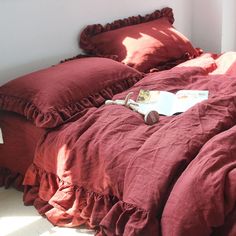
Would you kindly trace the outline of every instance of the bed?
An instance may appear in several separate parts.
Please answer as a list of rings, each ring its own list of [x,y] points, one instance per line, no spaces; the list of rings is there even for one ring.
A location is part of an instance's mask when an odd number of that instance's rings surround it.
[[[32,205],[55,226],[77,227],[84,224],[96,230],[97,235],[135,236],[164,235],[162,236],[213,235],[232,236],[236,234],[236,158],[235,154],[236,94],[236,52],[230,52],[219,55],[211,53],[202,53],[193,47],[189,41],[172,27],[173,15],[171,8],[165,8],[144,17],[138,16],[114,22],[105,26],[95,25],[86,27],[81,36],[80,45],[93,61],[96,55],[96,63],[109,57],[118,60],[116,66],[125,66],[125,71],[129,68],[128,74],[132,74],[132,80],[122,89],[102,98],[102,102],[96,106],[92,105],[81,110],[75,110],[78,106],[71,105],[69,110],[65,109],[66,96],[55,105],[57,113],[48,117],[48,112],[33,113],[26,109],[28,105],[13,111],[25,116],[38,127],[47,128],[47,132],[41,135],[34,152],[34,157],[24,176],[24,205]],[[182,89],[209,90],[209,99],[197,104],[182,114],[170,116],[160,116],[159,122],[151,126],[145,124],[143,116],[123,106],[103,104],[106,99],[124,99],[131,91],[134,101],[141,89],[170,91],[174,93]],[[135,46],[128,40],[118,48],[128,30],[131,38],[137,37],[140,27],[147,34],[151,33],[147,30],[152,29],[152,38],[142,37]],[[74,64],[82,59],[76,59],[65,62]],[[124,44],[129,55],[124,58]],[[2,107],[9,107],[9,102],[4,101]],[[142,50],[144,42],[148,44],[147,50]],[[160,37],[158,27],[162,29]],[[110,69],[110,64],[104,70]],[[111,59],[105,59],[111,63]],[[118,72],[115,77],[122,73]]]
[[[220,68],[219,62],[223,64],[222,58],[216,59],[214,55],[206,54],[200,57],[184,63],[167,71],[149,74],[130,89],[115,96],[115,99],[124,98],[126,94],[132,91],[136,97],[140,88],[163,90],[174,92],[181,89],[209,89],[210,96],[208,100],[197,105],[180,115],[168,117],[162,116],[158,124],[151,126],[145,125],[142,116],[122,106],[114,105],[105,105],[99,108],[92,108],[82,117],[69,123],[54,131],[46,134],[41,140],[36,150],[34,162],[28,170],[24,181],[25,189],[24,200],[25,204],[32,204],[55,225],[72,227],[85,224],[98,230],[98,235],[161,235],[198,235],[235,235],[235,171],[236,159],[234,155],[233,138],[227,139],[233,133],[236,117],[235,88],[236,84],[235,75],[230,72],[217,74],[225,69]],[[223,155],[224,161],[214,162],[211,158],[219,159]],[[220,210],[215,215],[216,205]],[[191,178],[183,178],[189,174]],[[213,190],[206,191],[210,186]],[[198,159],[204,159],[203,164]],[[228,55],[222,55],[226,59]],[[227,200],[222,199],[223,195]],[[195,181],[199,182],[196,186]]]
[[[22,179],[26,170],[33,159],[33,151],[35,147],[36,137],[33,138],[34,142],[27,141],[27,125],[33,133],[38,133],[39,128],[45,131],[54,128],[65,123],[76,115],[82,116],[88,107],[98,107],[104,103],[106,99],[111,99],[113,95],[129,88],[143,77],[144,72],[168,69],[186,60],[193,58],[199,54],[193,47],[186,37],[173,28],[172,24],[174,20],[172,9],[166,7],[160,11],[158,10],[143,17],[138,16],[116,21],[103,27],[104,26],[98,24],[86,27],[81,34],[80,41],[80,45],[86,54],[77,56],[63,61],[60,64],[31,73],[18,78],[7,83],[0,88],[0,111],[7,112],[0,115],[5,119],[1,121],[4,137],[7,141],[4,146],[1,146],[1,157],[0,162],[2,185],[6,179],[9,180],[14,178],[6,178],[9,176],[18,176],[18,180]],[[146,26],[142,29],[148,33],[153,26],[161,28],[161,32],[165,32],[166,36],[164,36],[158,31],[154,32],[155,41],[148,42],[148,49],[144,53],[138,48],[143,48],[145,42],[141,41],[135,46],[136,52],[132,49],[129,53],[129,58],[123,58],[125,50],[120,47],[122,38],[127,34],[127,28],[130,36],[135,36],[140,30],[140,26]],[[12,144],[17,142],[18,147],[23,148],[19,152],[19,156],[14,158],[14,149],[10,148],[13,154],[10,154],[8,143]],[[19,117],[16,121],[8,122],[7,119],[11,120],[11,117]],[[13,122],[20,128],[11,127]],[[155,51],[150,53],[151,48],[156,47]],[[123,61],[123,64],[110,60]],[[20,160],[20,163],[16,163],[12,160]],[[9,129],[12,134],[12,139],[9,135]],[[99,44],[93,45],[97,40]],[[4,115],[9,113],[9,118]],[[137,54],[133,58],[132,54]],[[165,45],[162,49],[163,42]],[[16,137],[21,137],[16,140]],[[109,38],[110,42],[106,40]]]

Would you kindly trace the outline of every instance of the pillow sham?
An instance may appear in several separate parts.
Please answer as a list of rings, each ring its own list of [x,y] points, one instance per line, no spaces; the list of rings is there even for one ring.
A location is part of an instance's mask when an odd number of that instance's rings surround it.
[[[157,10],[151,14],[144,16],[135,16],[120,20],[115,21],[104,26],[97,24],[87,26],[82,32],[80,38],[80,47],[88,54],[107,57],[114,58],[142,72],[147,72],[159,65],[162,65],[170,61],[177,60],[184,58],[189,59],[198,55],[198,52],[193,47],[189,40],[172,26],[174,19],[172,8],[163,8],[161,11]]]
[[[106,99],[110,99],[114,94],[126,90],[143,77],[143,75],[134,69],[110,59],[104,58],[89,57],[70,61],[26,75],[11,81],[0,87],[0,109],[3,110],[15,112],[24,116],[29,120],[33,121],[37,127],[52,128],[57,126],[63,123],[74,115],[89,107],[102,105]]]

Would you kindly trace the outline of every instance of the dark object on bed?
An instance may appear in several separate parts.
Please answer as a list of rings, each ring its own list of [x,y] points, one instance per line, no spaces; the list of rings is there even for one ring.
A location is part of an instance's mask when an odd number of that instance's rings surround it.
[[[198,104],[180,115],[169,117],[162,116],[157,124],[150,126],[145,125],[141,115],[121,106],[113,105],[108,105],[97,108],[90,108],[86,114],[79,119],[64,125],[57,130],[48,133],[41,141],[37,148],[34,162],[27,171],[24,181],[25,187],[24,204],[32,204],[55,225],[73,227],[84,224],[99,230],[97,235],[120,236],[128,236],[173,235],[178,236],[201,235],[219,235],[230,236],[236,234],[235,208],[236,194],[236,140],[236,80],[232,70],[221,75],[213,72],[220,71],[221,60],[215,59],[215,55],[206,54],[166,71],[150,74],[137,83],[129,90],[116,95],[113,99],[123,99],[129,92],[133,92],[136,97],[141,88],[152,90],[163,90],[173,92],[183,89],[192,89],[209,90],[210,98]]]
[[[22,115],[28,120],[32,121],[37,127],[52,128],[60,125],[77,113],[81,112],[89,107],[98,106],[102,105],[106,99],[110,99],[115,94],[123,91],[127,89],[142,78],[142,74],[134,69],[109,59],[92,57],[90,58],[83,58],[76,60],[70,61],[42,70],[26,75],[11,81],[0,87],[0,110],[12,111]]]
[[[87,26],[81,34],[80,41],[80,46],[87,54],[102,56],[112,58],[122,62],[142,72],[148,72],[149,70],[159,66],[163,66],[169,63],[173,65],[185,60],[192,58],[198,55],[198,51],[194,49],[190,41],[182,34],[175,29],[172,25],[174,21],[173,13],[171,8],[165,8],[160,11],[158,10],[146,16],[134,16],[121,20],[117,20],[104,26],[97,24]]]

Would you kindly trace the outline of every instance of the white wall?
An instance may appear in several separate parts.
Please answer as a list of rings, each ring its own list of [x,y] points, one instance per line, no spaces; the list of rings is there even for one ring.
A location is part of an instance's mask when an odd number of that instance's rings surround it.
[[[0,84],[24,74],[55,64],[62,59],[73,56],[79,53],[77,42],[79,31],[88,24],[99,23],[103,24],[113,20],[139,14],[144,14],[152,12],[153,10],[168,6],[173,7],[176,20],[175,25],[177,29],[191,39],[191,9],[192,2],[189,0],[150,0],[146,1],[142,0],[122,0],[118,1],[104,0],[0,0]]]
[[[222,36],[221,47],[221,51],[235,51],[236,49],[236,25],[235,27],[236,19],[236,1],[234,0],[230,0],[224,1],[222,0],[222,8],[223,6],[222,15]]]
[[[193,0],[193,4],[192,27],[192,42],[200,47],[206,51],[214,52],[221,53],[219,52],[231,51],[236,50],[236,29],[235,25],[236,21],[236,0]]]
[[[215,52],[221,52],[221,40],[222,18],[222,1],[226,0],[193,0],[193,4],[192,25],[192,42],[199,47],[206,51]]]

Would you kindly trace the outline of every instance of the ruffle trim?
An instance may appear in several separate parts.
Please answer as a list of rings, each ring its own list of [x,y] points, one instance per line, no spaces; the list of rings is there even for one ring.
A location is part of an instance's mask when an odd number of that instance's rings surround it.
[[[58,63],[60,64],[73,60],[84,58],[93,57],[95,57],[91,55],[79,54],[78,55],[68,58],[62,60]]]
[[[24,181],[25,188],[24,195],[24,201],[25,205],[34,205],[41,215],[46,216],[51,223],[58,226],[75,227],[83,225],[96,230],[98,236],[106,235],[110,236],[119,235],[129,236],[136,235],[156,235],[158,231],[157,222],[150,220],[157,218],[150,216],[149,212],[119,200],[117,197],[109,195],[105,195],[87,190],[83,187],[76,186],[62,181],[54,174],[46,172],[32,164],[26,173]]]
[[[0,187],[3,187],[8,188],[12,186],[21,191],[23,190],[23,184],[22,186],[23,180],[23,175],[19,173],[11,171],[9,169],[2,167],[0,167]]]
[[[138,15],[139,16],[134,16],[123,19],[117,20],[111,23],[109,23],[103,26],[104,25],[98,24],[88,25],[82,32],[80,36],[80,40],[79,43],[80,47],[88,53],[99,55],[101,54],[96,50],[96,49],[95,45],[91,42],[91,38],[96,35],[102,33],[128,26],[144,23],[158,19],[162,17],[167,17],[170,23],[173,24],[174,22],[174,17],[172,9],[168,7],[166,7],[161,10],[157,10],[150,14],[148,14],[144,16]],[[115,55],[110,55],[110,59],[111,57],[115,59],[118,57]]]
[[[97,56],[92,55],[82,54],[78,54],[78,55],[68,58],[64,59],[59,62],[60,64],[70,61],[83,58],[95,57],[99,57],[104,58],[104,57],[110,59],[117,61],[118,61],[117,58],[118,60],[117,56],[113,55],[104,55],[106,56],[102,55],[95,55]]]
[[[197,57],[198,55],[199,57],[200,55],[200,53],[196,48],[197,56],[189,54],[188,52],[184,54],[181,58],[161,64],[157,66],[156,67],[149,70],[149,73],[157,72],[170,69],[186,61]]]
[[[190,53],[186,53],[180,58],[176,60],[166,62],[157,66],[154,68],[150,69],[147,73],[150,73],[157,72],[170,69],[188,60],[195,58],[203,53],[201,49],[197,48],[195,48],[196,51],[196,55],[190,55]],[[94,57],[94,55],[91,55],[79,54],[73,57],[64,59],[65,60],[60,61],[60,63],[64,63],[68,61],[74,60],[82,58],[90,57]],[[96,57],[103,57],[108,58],[113,60],[118,61],[118,56],[114,55],[96,55]],[[145,73],[144,74],[145,76]]]
[[[127,89],[134,85],[134,84],[140,80],[140,76],[134,76],[129,78],[126,78],[113,84],[108,87],[103,89],[98,92],[81,99],[77,102],[69,104],[61,108],[56,108],[52,109],[48,112],[44,113],[33,103],[18,97],[8,95],[0,94],[0,107],[2,110],[11,111],[15,112],[24,116],[29,120],[32,120],[37,127],[48,128],[53,128],[64,123],[69,119],[76,114],[82,113],[85,109],[92,107],[98,107],[104,103],[107,99],[111,99],[115,94],[122,92]]]

